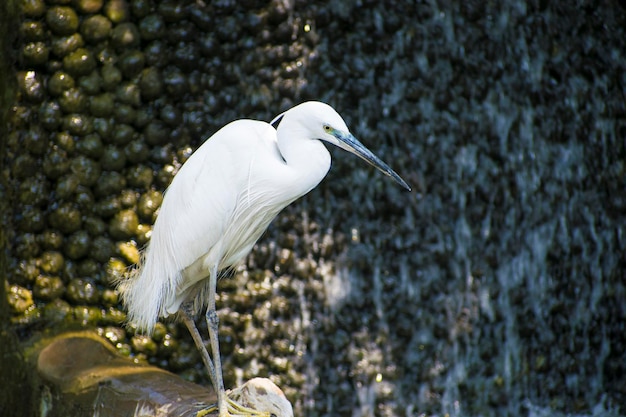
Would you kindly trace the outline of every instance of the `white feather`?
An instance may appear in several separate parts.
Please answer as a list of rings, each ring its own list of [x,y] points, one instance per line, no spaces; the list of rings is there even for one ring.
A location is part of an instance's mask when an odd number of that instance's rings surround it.
[[[310,101],[285,112],[277,131],[268,123],[250,120],[235,121],[222,128],[197,149],[183,165],[167,190],[152,232],[151,240],[143,255],[139,267],[118,287],[127,310],[129,322],[150,333],[159,317],[165,317],[178,311],[182,303],[193,302],[196,311],[207,304],[209,275],[214,269],[221,270],[234,266],[243,260],[277,214],[286,206],[312,189],[323,179],[330,167],[330,154],[318,138],[336,144],[363,157],[363,150],[357,151],[351,144],[363,146],[350,135],[343,120],[329,105]],[[340,142],[344,137],[354,141],[347,144]]]

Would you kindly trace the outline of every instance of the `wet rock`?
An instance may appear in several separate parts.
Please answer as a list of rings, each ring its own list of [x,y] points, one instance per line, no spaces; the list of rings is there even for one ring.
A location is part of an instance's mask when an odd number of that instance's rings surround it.
[[[59,207],[50,214],[49,219],[50,225],[64,233],[72,233],[80,229],[82,225],[82,219],[81,212],[74,206],[68,203],[60,204]]]
[[[60,126],[62,113],[60,105],[55,101],[49,101],[41,104],[38,115],[41,126],[49,131],[55,131],[59,124]],[[41,149],[40,154],[47,148],[47,144],[43,144],[30,152],[36,152],[36,149]]]
[[[149,337],[142,335],[136,335],[131,338],[131,345],[134,351],[147,354],[151,356],[156,354],[157,350],[157,346],[155,342]]]
[[[41,80],[36,71],[26,71],[18,74],[18,84],[20,92],[26,100],[37,103],[41,102],[44,98],[45,92],[44,86]]]
[[[139,263],[140,257],[139,251],[136,245],[132,243],[128,242],[122,242],[117,244],[117,251],[122,258],[126,260],[127,263],[131,265]]]
[[[26,17],[37,18],[43,16],[46,12],[46,6],[44,0],[23,0],[22,3],[22,11]]]
[[[99,12],[103,6],[104,0],[77,0],[73,2],[76,8],[80,13],[87,14],[91,14]]]
[[[120,23],[114,27],[111,33],[111,39],[113,46],[121,50],[135,48],[139,46],[141,40],[140,33],[138,29],[135,24],[131,23]],[[110,19],[114,21],[114,19]]]
[[[73,260],[77,260],[83,258],[89,251],[91,244],[91,238],[87,232],[88,231],[80,230],[74,233],[73,233],[65,240],[64,244],[64,248],[63,253],[69,258]]]
[[[62,91],[60,96],[58,100],[59,105],[61,109],[64,113],[80,113],[87,110],[88,99],[84,93],[79,89],[77,88],[69,88]]]
[[[21,287],[17,285],[12,285],[8,288],[7,295],[7,299],[9,307],[14,314],[23,314],[30,308],[34,305],[31,291],[25,288]]]
[[[54,34],[63,36],[70,35],[78,30],[79,22],[79,18],[75,11],[71,7],[63,6],[53,6],[46,11],[46,22],[48,26]]]
[[[74,78],[67,73],[62,71],[57,71],[49,78],[48,83],[48,90],[51,95],[56,96],[60,96],[66,91],[74,87],[75,86],[75,82]]]
[[[105,14],[112,22],[117,23],[123,22],[127,21],[130,17],[130,10],[127,0],[109,0],[105,5],[104,10]]]
[[[135,50],[131,50],[123,53],[120,57],[118,65],[124,76],[129,79],[132,79],[142,71],[145,65],[145,59],[144,55],[141,51]],[[133,85],[134,89],[137,87]]]
[[[99,292],[95,284],[90,279],[81,279],[77,278],[71,280],[67,286],[66,297],[71,301],[77,304],[96,304],[99,300]],[[78,313],[77,318],[80,320],[85,320],[89,322],[97,322],[98,316],[101,314],[97,311],[81,307],[80,310],[74,310]]]
[[[136,139],[137,133],[133,127],[129,125],[125,124],[118,124],[110,137],[111,142],[116,145],[125,145]]]
[[[154,217],[156,211],[160,206],[163,200],[163,196],[162,193],[155,190],[150,190],[143,194],[142,194],[138,202],[137,212],[140,217],[147,220],[152,221]]]
[[[84,136],[89,134],[93,132],[93,123],[91,118],[83,114],[75,114],[70,114],[64,117],[62,123],[62,128],[67,131],[71,135],[80,136]],[[73,138],[72,143],[73,145]]]
[[[122,210],[117,213],[111,221],[109,227],[109,234],[115,239],[122,240],[132,238],[136,233],[139,223],[137,215],[133,210]]]
[[[54,324],[63,323],[66,319],[72,312],[72,308],[67,301],[58,298],[54,298],[48,303],[47,303],[43,309],[42,315],[47,322]]]
[[[79,155],[72,159],[70,166],[71,171],[78,179],[81,185],[88,186],[93,186],[100,177],[101,167],[99,163],[83,155]]]
[[[86,42],[95,43],[105,40],[109,37],[112,29],[112,24],[110,20],[104,16],[100,15],[94,15],[86,19],[81,23],[80,32],[85,40]]]
[[[77,48],[76,50],[70,53],[63,58],[63,69],[74,76],[87,75],[96,68],[96,61],[92,53],[88,49],[82,48]]]
[[[33,288],[33,295],[39,299],[44,300],[53,300],[58,298],[64,293],[65,289],[63,282],[60,277],[54,276],[47,276],[41,275],[36,278],[35,284]]]
[[[51,46],[51,50],[54,55],[59,58],[63,58],[71,53],[76,51],[84,46],[84,41],[80,33],[74,33],[68,36],[53,38]]]
[[[162,38],[166,32],[165,22],[160,14],[153,13],[146,16],[140,21],[139,25],[139,29],[141,36],[144,41],[150,41]]]
[[[48,46],[43,42],[33,42],[25,45],[22,51],[22,58],[25,64],[30,67],[34,67],[43,66],[48,60],[50,54],[50,50]]]
[[[42,254],[40,261],[40,267],[42,271],[48,274],[58,274],[63,269],[64,261],[63,257],[61,253],[56,251],[47,251]]]
[[[85,76],[79,78],[78,86],[88,95],[95,95],[100,93],[102,86],[102,79],[100,75],[97,71],[92,71]]]
[[[122,79],[122,74],[120,70],[116,67],[112,65],[104,65],[101,69],[101,74],[103,82],[103,89],[110,91],[115,90],[119,85]]]

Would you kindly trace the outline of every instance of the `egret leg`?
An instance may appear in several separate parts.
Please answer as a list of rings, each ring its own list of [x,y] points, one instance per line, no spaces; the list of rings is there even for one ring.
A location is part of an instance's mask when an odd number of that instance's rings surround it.
[[[203,361],[208,372],[213,386],[219,398],[217,375],[221,378],[221,367],[216,369],[213,362],[210,357],[203,340],[200,335],[194,320],[191,305],[190,303],[184,303],[180,309],[180,316],[188,329],[201,355]],[[234,415],[248,416],[269,417],[270,413],[261,413],[243,406],[226,397],[227,407],[227,411],[225,415],[236,416]],[[217,403],[199,411],[195,417],[204,417],[220,409]],[[221,383],[223,393],[223,382]],[[216,372],[219,368],[219,374]]]
[[[219,332],[219,318],[216,311],[215,306],[216,290],[218,270],[218,266],[216,264],[211,270],[209,286],[209,291],[208,304],[206,312],[206,319],[215,369],[215,377],[214,387],[217,393],[217,397],[219,413],[219,417],[228,417],[226,395],[224,387],[218,336]]]
[[[184,323],[188,329],[193,339],[208,372],[213,386],[217,393],[217,376],[216,369],[213,362],[210,357],[203,340],[198,330],[194,320],[191,305],[190,303],[184,303],[180,309],[180,315]]]
[[[213,357],[213,362],[215,373],[215,378],[214,387],[217,393],[218,399],[218,407],[219,417],[241,416],[252,417],[270,417],[270,412],[261,412],[241,405],[229,398],[228,397],[224,388],[218,335],[219,329],[219,318],[215,309],[215,302],[218,270],[216,265],[211,272],[209,286],[209,293],[208,306],[206,312],[206,318]]]

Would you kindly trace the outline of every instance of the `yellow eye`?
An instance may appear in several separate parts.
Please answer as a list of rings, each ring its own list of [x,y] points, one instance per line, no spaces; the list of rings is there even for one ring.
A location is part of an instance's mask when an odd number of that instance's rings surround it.
[[[323,128],[326,133],[330,133],[332,129],[329,125],[324,125]]]

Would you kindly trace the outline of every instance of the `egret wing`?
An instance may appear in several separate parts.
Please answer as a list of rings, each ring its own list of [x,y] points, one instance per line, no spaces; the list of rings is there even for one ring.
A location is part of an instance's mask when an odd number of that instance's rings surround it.
[[[244,237],[250,230],[238,215],[241,211],[241,206],[248,204],[245,197],[256,178],[251,178],[250,168],[256,160],[265,160],[275,147],[271,142],[276,132],[269,124],[247,120],[240,120],[224,127],[198,148],[180,169],[167,191],[155,225],[148,254],[163,266],[161,270],[166,275],[168,284],[164,292],[164,306],[168,312],[175,310],[198,282],[208,277],[212,266],[217,264],[219,269],[230,266],[244,258],[262,232],[256,233],[252,242]]]

